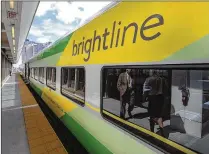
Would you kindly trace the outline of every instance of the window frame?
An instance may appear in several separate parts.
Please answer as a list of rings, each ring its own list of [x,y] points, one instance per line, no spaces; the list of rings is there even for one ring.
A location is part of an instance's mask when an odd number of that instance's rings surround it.
[[[40,69],[43,69],[43,76],[44,74],[43,79],[44,80],[45,74],[44,69],[45,71],[45,67],[39,67],[39,82],[43,84],[45,83],[43,82],[45,81],[41,81],[40,76]]]
[[[55,92],[56,88],[56,80],[57,82],[56,76],[57,70],[56,72],[56,67],[51,67],[46,67],[46,78],[45,76],[46,82],[46,86],[49,87],[49,88],[54,90]],[[47,72],[48,68],[52,68],[53,69],[54,68],[55,70],[55,88],[47,84],[47,74],[48,70]]]
[[[34,78],[37,82],[39,77],[39,73],[38,71],[37,76],[38,74],[37,79],[36,78],[35,69],[36,71],[39,70],[38,67],[34,67]]]
[[[65,67],[61,67],[60,80],[61,81],[60,88],[60,92],[61,94],[69,99],[74,102],[82,106],[85,106],[85,100],[86,86],[86,71],[84,66],[67,66]],[[76,93],[76,91],[70,92],[75,98],[72,97],[62,92],[62,75],[63,69],[67,69],[65,68],[70,69],[78,69],[80,68],[84,70],[84,87],[85,87],[84,91],[83,102],[82,102],[79,100],[77,99],[82,99],[77,97],[78,96],[74,96]]]
[[[137,65],[107,65],[102,67],[100,73],[100,113],[103,119],[106,120],[116,126],[132,135],[148,144],[161,151],[165,153],[171,152],[172,153],[184,153],[184,152],[167,143],[168,142],[172,142],[183,147],[183,148],[188,149],[194,152],[199,153],[199,152],[195,150],[180,144],[175,141],[164,138],[164,139],[169,141],[165,142],[164,142],[154,136],[161,136],[157,134],[152,132],[148,129],[127,120],[122,119],[118,116],[111,112],[104,109],[103,106],[103,81],[105,78],[103,75],[104,70],[107,69],[137,69],[145,69],[170,70],[209,70],[209,63],[197,64],[193,63],[195,64],[154,64],[146,65],[141,64]],[[123,122],[124,120],[130,124],[135,125],[139,127],[143,130],[143,129],[147,130],[144,132],[133,127]],[[121,120],[119,120],[108,115],[103,112],[107,112],[120,119]],[[145,132],[148,130],[149,134]],[[155,134],[157,135],[153,135],[154,134]]]

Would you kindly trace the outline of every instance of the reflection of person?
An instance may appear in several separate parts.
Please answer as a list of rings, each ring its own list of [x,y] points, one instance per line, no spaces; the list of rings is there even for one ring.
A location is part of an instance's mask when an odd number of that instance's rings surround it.
[[[107,82],[107,97],[109,98],[113,98],[114,94],[114,87],[113,89],[114,85],[114,78],[113,71],[115,70],[111,69],[108,69]]]
[[[9,70],[10,75],[11,77],[12,71],[11,67]]]
[[[189,99],[190,93],[188,88],[184,85],[180,87],[179,90],[181,90],[182,94],[182,101],[184,106],[187,106]]]
[[[120,69],[116,69],[115,73],[115,77],[114,81],[115,79],[114,84],[115,88],[114,86],[115,92],[115,98],[118,100],[120,100],[120,94],[118,90],[117,89],[117,83],[120,73]]]
[[[162,115],[161,115],[164,103],[164,91],[166,90],[164,86],[167,86],[167,84],[165,80],[161,77],[158,75],[156,71],[153,71],[153,74],[149,77],[146,80],[144,84],[144,94],[147,94],[148,96],[149,105],[148,110],[150,117],[150,128],[153,133],[154,131],[154,123],[157,123],[160,127],[161,134],[163,135],[163,126]]]
[[[133,89],[133,80],[131,76],[130,75],[131,69],[126,69],[126,72],[120,74],[117,82],[117,87],[120,93],[121,108],[120,109],[120,116],[121,118],[125,118],[125,114],[126,110],[125,111],[126,103],[128,103],[129,104],[128,111],[129,116],[132,117],[131,111],[132,111],[134,107],[135,97],[135,93]]]

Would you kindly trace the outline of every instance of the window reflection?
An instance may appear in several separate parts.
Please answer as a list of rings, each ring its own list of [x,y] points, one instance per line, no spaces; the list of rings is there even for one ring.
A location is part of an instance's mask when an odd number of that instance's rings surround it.
[[[42,67],[40,68],[39,69],[39,81],[42,83],[44,83],[44,68]]]
[[[131,68],[133,69],[125,68],[109,68],[103,70],[103,110],[107,111],[123,119],[136,124],[175,142],[205,154],[207,148],[205,141],[207,136],[209,138],[209,70],[193,70],[149,69]]]
[[[34,68],[34,75],[36,80],[38,80],[38,68]]]
[[[47,83],[46,84],[50,87],[54,89],[56,88],[56,68],[47,68],[46,71],[46,75]]]
[[[76,90],[79,94],[84,95],[84,91],[85,87],[84,88],[85,84],[84,82],[85,78],[85,74],[84,69],[77,69],[77,75],[78,81],[76,86]]]
[[[62,68],[62,81],[61,90],[62,94],[63,94],[68,97],[74,100],[79,103],[84,103],[85,84],[85,72],[84,68]]]

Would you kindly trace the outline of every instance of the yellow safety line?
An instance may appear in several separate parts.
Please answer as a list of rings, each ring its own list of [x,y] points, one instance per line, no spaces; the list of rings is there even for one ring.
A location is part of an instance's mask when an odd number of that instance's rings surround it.
[[[25,106],[21,107],[24,108],[33,107],[37,106],[40,110],[40,112],[44,115],[44,119],[46,119],[47,121],[48,126],[49,126],[54,133],[55,133],[56,137],[61,145],[62,145],[62,150],[63,148],[65,152],[68,153],[66,149],[65,148],[65,147],[59,138],[56,134],[54,130],[46,117],[45,116],[41,109],[37,103],[35,99],[31,93],[22,79],[20,75],[18,75],[18,80],[20,81],[19,84],[19,90],[21,91],[26,90],[24,91],[28,92],[29,95],[27,96],[31,97],[28,99],[31,99],[29,100],[34,99],[36,104]],[[23,109],[24,117],[25,119],[26,114],[25,116],[25,112]],[[26,98],[24,97],[20,96],[22,97],[20,98]],[[20,93],[20,95],[24,95],[22,94]],[[28,141],[29,139],[27,135]],[[26,121],[23,122],[27,123]],[[29,145],[31,146],[30,143]],[[23,89],[24,88],[26,89]],[[31,148],[30,149],[31,151]]]

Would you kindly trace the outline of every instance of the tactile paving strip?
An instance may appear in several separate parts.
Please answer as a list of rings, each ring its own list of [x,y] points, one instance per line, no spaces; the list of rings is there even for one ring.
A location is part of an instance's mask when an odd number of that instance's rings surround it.
[[[23,108],[24,117],[28,140],[31,154],[56,154],[67,154],[67,152],[59,139],[43,113],[37,103],[35,99],[19,75],[19,87],[22,104]]]

